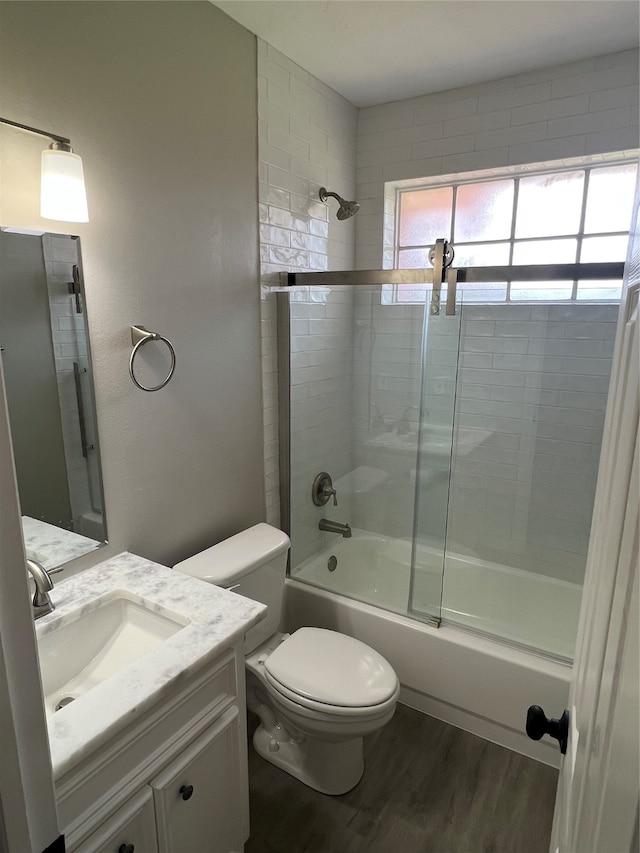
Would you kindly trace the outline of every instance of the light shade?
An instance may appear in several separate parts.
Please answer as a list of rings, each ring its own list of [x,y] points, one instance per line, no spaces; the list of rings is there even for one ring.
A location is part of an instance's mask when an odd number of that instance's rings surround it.
[[[89,221],[82,162],[81,158],[73,152],[49,148],[42,152],[41,173],[41,216],[50,219],[72,222],[85,222]]]

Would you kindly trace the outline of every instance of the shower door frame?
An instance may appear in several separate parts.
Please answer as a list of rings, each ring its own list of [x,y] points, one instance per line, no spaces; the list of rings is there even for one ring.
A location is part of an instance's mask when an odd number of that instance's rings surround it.
[[[280,285],[270,288],[277,296],[278,403],[279,451],[280,525],[286,534],[291,535],[290,456],[290,307],[289,292],[298,287],[366,286],[424,284],[432,287],[432,299],[429,314],[440,314],[440,286],[447,280],[447,313],[455,313],[457,283],[488,283],[498,281],[548,281],[624,279],[624,262],[581,263],[460,267],[446,266],[445,259],[447,241],[437,240],[435,248],[434,268],[346,270],[315,272],[280,272],[279,278]],[[507,304],[525,304],[527,300],[518,301]],[[575,301],[566,300],[568,305]]]
[[[421,284],[431,288],[431,301],[429,307],[425,306],[425,321],[441,312],[440,295],[441,285],[446,282],[447,290],[446,314],[455,315],[457,298],[456,287],[458,283],[489,283],[498,281],[548,282],[574,280],[623,280],[625,263],[619,262],[526,265],[521,266],[459,267],[446,267],[443,248],[447,246],[446,241],[439,239],[440,251],[436,252],[436,264],[434,269],[403,269],[309,272],[280,272],[280,285],[271,288],[277,295],[279,438],[279,455],[281,527],[291,536],[291,444],[290,421],[291,404],[290,391],[290,292],[296,288],[351,286],[367,286]],[[416,622],[438,627],[443,623],[441,617],[431,616],[421,620],[408,606],[406,616]],[[447,620],[446,623],[478,635],[497,638]],[[598,300],[572,300],[555,300],[561,304],[587,304]],[[505,304],[532,304],[532,300],[516,300]],[[291,549],[288,556],[287,575],[291,575]],[[446,557],[447,544],[445,535],[444,552]],[[413,577],[413,544],[411,572]]]
[[[434,267],[430,269],[393,269],[311,272],[284,272],[279,273],[280,287],[271,288],[277,295],[277,320],[278,402],[280,526],[291,537],[291,500],[290,483],[291,471],[290,448],[290,413],[291,409],[290,388],[290,300],[288,295],[295,287],[370,286],[412,284],[423,284],[432,286],[431,313],[438,314],[440,293],[445,267],[445,257],[447,242],[439,238],[434,249]],[[290,574],[291,549],[288,551],[287,574]],[[452,279],[451,284],[455,311],[455,283]],[[447,302],[447,311],[451,311],[451,305]],[[433,295],[435,286],[436,300]]]

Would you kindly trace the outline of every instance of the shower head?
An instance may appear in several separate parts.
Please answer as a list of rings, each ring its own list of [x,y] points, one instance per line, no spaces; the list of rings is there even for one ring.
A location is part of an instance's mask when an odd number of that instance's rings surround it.
[[[328,197],[334,197],[339,203],[339,208],[336,215],[339,220],[345,220],[351,217],[357,213],[360,207],[359,203],[355,201],[347,201],[337,194],[328,190],[324,187],[321,187],[319,191],[319,197],[322,202],[326,202]]]

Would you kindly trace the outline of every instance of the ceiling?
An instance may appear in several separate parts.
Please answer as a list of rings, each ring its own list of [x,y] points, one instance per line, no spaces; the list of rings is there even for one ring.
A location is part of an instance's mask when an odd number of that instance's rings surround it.
[[[211,0],[215,5],[359,107],[363,107],[444,90],[636,47],[639,42],[639,8],[638,0]]]

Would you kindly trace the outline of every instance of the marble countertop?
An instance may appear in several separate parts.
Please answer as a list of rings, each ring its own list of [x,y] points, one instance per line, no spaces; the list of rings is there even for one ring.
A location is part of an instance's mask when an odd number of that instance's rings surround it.
[[[80,556],[84,555],[100,547],[103,543],[28,516],[22,516],[22,526],[27,558],[34,559],[41,563],[46,569],[52,569]]]
[[[52,591],[51,596],[56,608],[54,612],[36,621],[37,638],[78,617],[78,611],[85,613],[99,606],[101,599],[116,591],[124,591],[153,603],[158,611],[177,614],[188,624],[159,645],[58,711],[47,716],[47,720],[54,780],[59,778],[154,705],[172,695],[177,677],[182,683],[210,663],[265,615],[266,606],[126,552],[70,578]]]

